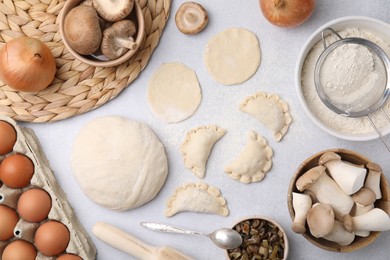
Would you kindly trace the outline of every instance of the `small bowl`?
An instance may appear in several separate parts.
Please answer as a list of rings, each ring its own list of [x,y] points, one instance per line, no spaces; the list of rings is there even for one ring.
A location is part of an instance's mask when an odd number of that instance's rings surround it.
[[[232,227],[234,230],[236,226],[247,221],[251,221],[255,220],[266,221],[266,223],[270,224],[275,227],[280,231],[279,236],[281,232],[284,244],[283,257],[282,259],[287,259],[288,257],[289,248],[288,239],[286,233],[280,224],[278,223],[274,220],[265,216],[253,215],[254,216],[249,216],[242,218],[238,221],[233,224]],[[230,250],[226,250],[226,258],[232,260],[238,258],[234,258],[229,256],[229,252],[236,250],[238,248]],[[241,232],[237,230],[241,235],[243,237],[247,236]],[[261,245],[261,241],[256,245],[260,246]]]
[[[59,27],[62,40],[64,44],[71,54],[77,59],[89,65],[97,67],[110,67],[119,65],[125,62],[131,58],[137,51],[139,47],[142,43],[145,36],[145,26],[143,13],[141,8],[138,3],[138,1],[134,1],[134,7],[130,15],[130,16],[134,15],[136,16],[137,34],[135,41],[137,43],[137,47],[133,50],[129,50],[123,55],[118,58],[113,60],[109,60],[101,54],[91,55],[82,55],[78,53],[70,46],[68,41],[64,33],[64,20],[69,11],[73,8],[80,4],[84,0],[67,0],[64,5],[60,15]]]
[[[298,168],[291,179],[288,189],[288,198],[287,196],[288,209],[292,220],[294,220],[295,214],[292,204],[292,192],[296,192],[301,193],[297,189],[295,184],[298,178],[310,169],[319,165],[318,162],[320,157],[327,152],[334,152],[341,156],[341,159],[358,165],[365,165],[372,161],[360,154],[350,150],[342,149],[328,149],[315,154],[304,161]],[[321,238],[316,238],[312,236],[307,226],[305,234],[304,232],[303,237],[316,246],[329,251],[340,252],[351,252],[365,247],[374,242],[376,238],[380,235],[380,232],[373,232],[367,237],[362,237],[356,236],[354,241],[350,245],[344,246],[338,244]],[[382,172],[380,180],[380,186],[382,194],[382,198],[375,201],[375,207],[380,207],[381,202],[388,202],[390,199],[390,192],[385,175]]]
[[[390,42],[390,25],[382,21],[368,17],[356,16],[347,16],[349,17],[344,17],[333,20],[325,24],[316,30],[307,40],[301,50],[296,64],[295,73],[295,78],[298,95],[301,104],[304,110],[311,120],[321,129],[329,134],[341,139],[355,141],[365,141],[379,138],[373,128],[371,132],[360,134],[351,134],[339,131],[331,126],[326,124],[317,117],[315,113],[311,110],[303,94],[301,82],[301,74],[303,66],[307,56],[314,45],[321,40],[321,33],[325,28],[330,27],[337,31],[352,27],[357,28],[371,32],[382,38],[386,42]],[[390,133],[390,124],[383,131],[383,135]]]

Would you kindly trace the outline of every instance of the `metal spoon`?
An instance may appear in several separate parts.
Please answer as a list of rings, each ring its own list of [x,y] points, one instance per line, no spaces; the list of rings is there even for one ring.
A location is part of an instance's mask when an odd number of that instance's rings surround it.
[[[150,230],[156,231],[173,233],[188,234],[192,234],[205,236],[211,239],[215,245],[221,248],[226,249],[232,249],[236,248],[242,244],[242,238],[239,233],[232,229],[228,228],[221,228],[209,234],[205,234],[195,231],[180,228],[171,226],[165,224],[149,222],[141,222],[140,225]]]

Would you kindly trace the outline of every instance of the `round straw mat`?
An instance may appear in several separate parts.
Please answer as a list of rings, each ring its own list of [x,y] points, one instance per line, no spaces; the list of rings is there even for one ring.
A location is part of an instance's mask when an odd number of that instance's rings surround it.
[[[56,60],[57,68],[56,77],[49,87],[37,93],[28,93],[16,91],[0,82],[0,114],[10,117],[17,121],[34,122],[40,122],[57,121],[90,111],[104,104],[115,97],[135,79],[145,67],[158,43],[169,15],[171,0],[138,0],[145,16],[145,39],[138,51],[130,60],[118,66],[106,68],[90,66],[79,61],[70,54],[62,42],[59,30],[59,15],[64,4],[65,0],[28,0],[24,1],[0,0],[0,49],[9,40],[23,36],[35,37],[46,43],[51,50]]]

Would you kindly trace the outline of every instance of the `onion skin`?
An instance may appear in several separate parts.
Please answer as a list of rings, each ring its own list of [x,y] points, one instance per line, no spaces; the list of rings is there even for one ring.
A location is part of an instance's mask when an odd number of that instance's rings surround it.
[[[4,47],[0,51],[0,79],[7,85],[16,90],[28,92],[37,92],[48,87],[53,80],[56,72],[56,65],[55,60],[48,46],[39,40],[31,37],[20,37],[7,42]]]
[[[259,0],[260,8],[264,16],[270,23],[279,27],[290,28],[296,27],[300,25],[306,21],[310,17],[314,10],[316,5],[316,0]]]

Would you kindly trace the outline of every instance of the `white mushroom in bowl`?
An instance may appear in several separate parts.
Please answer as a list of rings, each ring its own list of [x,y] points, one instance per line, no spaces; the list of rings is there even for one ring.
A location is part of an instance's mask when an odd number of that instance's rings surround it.
[[[119,21],[126,18],[131,12],[134,6],[134,0],[92,0],[92,4],[94,8],[95,8],[97,12],[105,21],[114,22]]]

